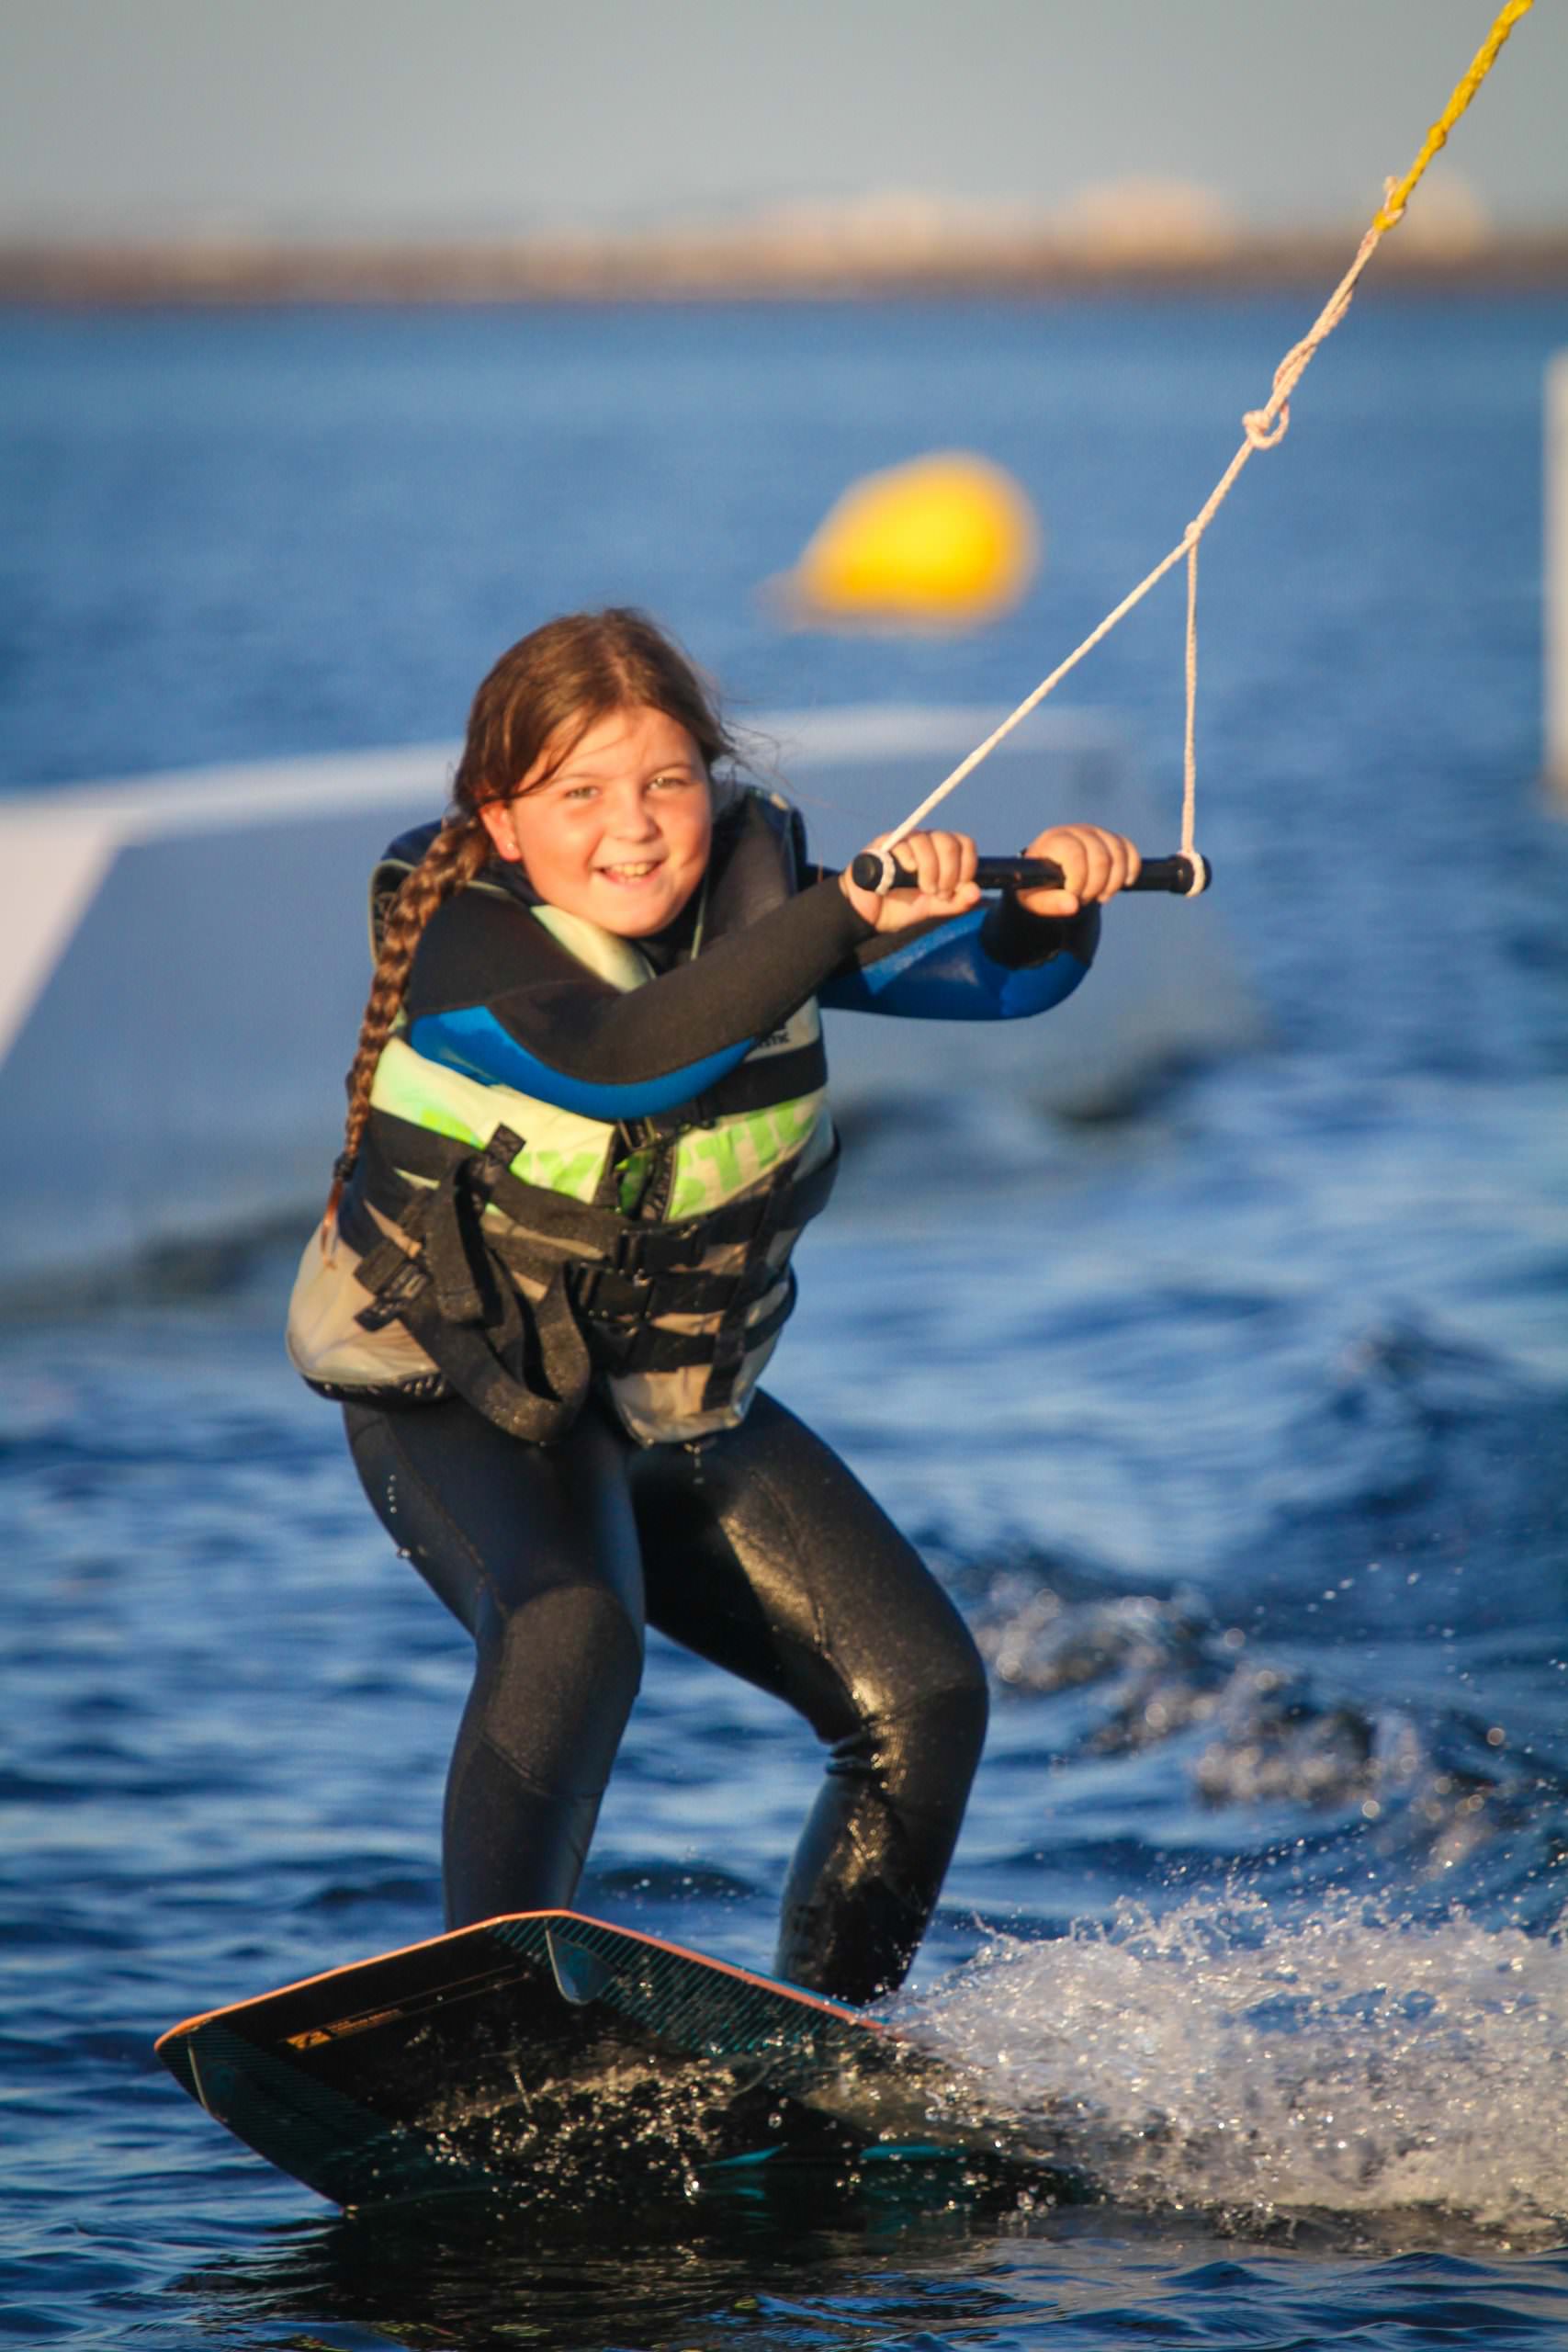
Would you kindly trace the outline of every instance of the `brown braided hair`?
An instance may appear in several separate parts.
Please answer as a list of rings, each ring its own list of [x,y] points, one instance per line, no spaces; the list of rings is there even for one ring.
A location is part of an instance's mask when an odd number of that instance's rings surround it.
[[[513,797],[521,780],[551,754],[544,783],[591,727],[619,709],[655,708],[682,727],[698,747],[710,778],[717,760],[734,757],[736,747],[719,718],[713,693],[681,649],[645,615],[630,607],[560,616],[530,633],[501,656],[477,691],[453,787],[453,804],[419,865],[405,877],[388,911],[356,1049],[345,1080],[349,1099],[344,1147],[334,1167],[330,1215],[355,1164],[367,1121],[375,1071],[396,1021],[420,938],[438,907],[474,879],[491,854],[491,840],[479,811],[485,804]]]

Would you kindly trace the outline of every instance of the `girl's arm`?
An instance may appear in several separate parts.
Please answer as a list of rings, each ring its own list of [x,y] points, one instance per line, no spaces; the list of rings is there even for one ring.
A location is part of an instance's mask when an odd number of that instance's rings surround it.
[[[625,991],[584,970],[523,906],[484,893],[467,891],[437,911],[423,939],[407,995],[408,1042],[418,1053],[488,1082],[504,1083],[592,1117],[613,1120],[649,1116],[691,1100],[728,1074],[760,1041],[777,1032],[873,933],[833,879],[813,885],[750,926],[642,987]]]
[[[825,1002],[928,1017],[991,1019],[1046,1009],[1081,979],[1093,946],[1088,931],[1030,911],[1041,897],[1077,903],[1073,892],[1027,893],[1010,909],[979,910],[977,890],[953,876],[975,854],[964,837],[916,835],[900,847],[932,887],[879,900],[839,876],[818,881],[750,926],[642,987],[624,991],[585,970],[522,905],[484,892],[466,891],[438,910],[423,938],[405,1001],[408,1044],[427,1057],[488,1082],[505,1084],[592,1118],[633,1120],[671,1110],[712,1088],[814,993]],[[1076,875],[1058,830],[1037,849]]]

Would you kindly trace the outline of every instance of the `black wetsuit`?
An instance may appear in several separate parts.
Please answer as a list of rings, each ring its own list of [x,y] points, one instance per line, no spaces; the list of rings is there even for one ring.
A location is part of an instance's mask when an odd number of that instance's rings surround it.
[[[743,1424],[699,1445],[637,1446],[595,1399],[559,1444],[531,1446],[503,1433],[461,1400],[345,1408],[353,1455],[370,1500],[392,1537],[475,1638],[478,1668],[448,1776],[443,1849],[448,1924],[570,1903],[641,1671],[645,1623],[785,1702],[829,1747],[829,1769],[784,1886],[778,1973],[840,1998],[862,2002],[902,1979],[939,1894],[983,1741],[987,1696],[982,1665],[960,1616],[906,1540],[833,1453],[774,1400],[760,1393]],[[1010,906],[884,942],[827,878],[690,961],[691,912],[642,947],[664,976],[621,993],[578,965],[527,911],[528,889],[514,867],[486,868],[518,901],[467,891],[439,910],[421,941],[405,1004],[415,1051],[611,1119],[686,1099],[805,1000],[937,1016],[993,1018],[1043,1009],[1075,985],[1092,955],[1098,916],[1050,924]]]

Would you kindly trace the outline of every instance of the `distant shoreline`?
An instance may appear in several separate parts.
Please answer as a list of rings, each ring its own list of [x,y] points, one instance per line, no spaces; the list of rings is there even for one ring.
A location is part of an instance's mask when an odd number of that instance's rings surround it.
[[[1222,296],[1298,290],[1328,292],[1354,254],[1357,231],[1168,243],[1072,240],[1043,233],[891,240],[793,235],[746,230],[386,244],[368,241],[286,242],[241,236],[134,241],[0,241],[0,304],[82,307],[334,305],[586,305],[628,302],[1010,299],[1132,295]],[[1452,243],[1391,234],[1375,258],[1376,282],[1393,291],[1476,296],[1568,289],[1568,228]]]

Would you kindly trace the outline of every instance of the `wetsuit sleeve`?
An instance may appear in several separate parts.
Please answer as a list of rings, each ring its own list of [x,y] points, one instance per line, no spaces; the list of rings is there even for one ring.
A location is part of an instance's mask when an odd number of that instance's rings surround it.
[[[684,1102],[714,1085],[874,935],[832,880],[822,881],[647,985],[625,992],[582,969],[525,910],[479,892],[467,892],[436,913],[421,944],[406,1000],[409,1044],[423,1056],[485,1081],[502,1083],[588,1116],[610,1120],[649,1116]]]
[[[870,940],[818,993],[823,1007],[914,1018],[986,1021],[1030,1016],[1057,1005],[1077,987],[1092,962],[1099,938],[1100,910],[1090,906],[1070,920],[1034,916],[1010,896],[951,922]]]

